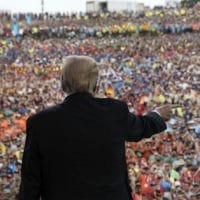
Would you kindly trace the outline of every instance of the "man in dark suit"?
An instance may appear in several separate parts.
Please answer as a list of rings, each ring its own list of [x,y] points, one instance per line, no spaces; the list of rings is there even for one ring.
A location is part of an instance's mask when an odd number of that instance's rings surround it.
[[[108,98],[101,99],[93,97],[98,76],[98,64],[91,58],[83,56],[69,56],[66,60],[63,70],[62,77],[62,88],[68,94],[64,102],[53,107],[44,110],[29,118],[27,122],[27,135],[23,157],[20,193],[20,200],[37,200],[41,197],[44,200],[130,200],[130,190],[128,183],[127,168],[125,154],[125,141],[139,141],[144,138],[147,138],[166,129],[166,125],[164,121],[169,119],[170,115],[170,106],[159,107],[155,112],[151,112],[144,116],[136,116],[130,113],[126,104],[120,101]]]

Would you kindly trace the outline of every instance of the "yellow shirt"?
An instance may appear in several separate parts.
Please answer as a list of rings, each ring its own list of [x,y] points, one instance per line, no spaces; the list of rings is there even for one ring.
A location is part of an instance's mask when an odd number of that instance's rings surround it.
[[[1,141],[0,143],[0,154],[5,155],[6,151],[6,147]]]

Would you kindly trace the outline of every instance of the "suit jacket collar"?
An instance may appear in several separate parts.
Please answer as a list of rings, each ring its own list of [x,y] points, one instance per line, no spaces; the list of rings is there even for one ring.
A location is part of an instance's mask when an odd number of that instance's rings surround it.
[[[68,102],[70,100],[75,99],[79,98],[77,99],[84,97],[93,97],[93,95],[91,93],[87,92],[76,92],[72,94],[71,94],[66,97],[65,96],[64,102]]]

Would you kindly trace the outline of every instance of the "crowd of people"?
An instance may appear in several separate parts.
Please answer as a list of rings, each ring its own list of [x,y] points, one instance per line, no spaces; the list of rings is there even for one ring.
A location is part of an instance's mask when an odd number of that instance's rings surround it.
[[[0,36],[4,37],[13,36],[17,36],[22,37],[27,36],[35,37],[42,36],[46,38],[57,37],[72,38],[77,36],[77,34],[84,38],[87,37],[101,37],[107,35],[117,35],[115,34],[129,35],[133,33],[149,33],[156,34],[161,32],[164,33],[173,33],[196,32],[200,32],[200,27],[199,16],[200,18],[199,10],[200,4],[197,4],[195,8],[188,9],[184,8],[170,9],[172,8],[155,10],[148,9],[138,12],[131,12],[123,11],[125,12],[85,13],[61,13],[49,14],[51,13],[37,14],[29,13],[25,14],[21,13],[17,14],[2,13],[0,15],[2,23],[0,23]]]
[[[168,127],[166,131],[152,138],[144,140],[138,143],[127,143],[126,148],[129,177],[133,200],[155,199],[176,200],[196,200],[200,198],[200,83],[199,78],[200,74],[200,51],[199,28],[193,29],[192,24],[199,24],[200,8],[197,6],[191,9],[172,10],[149,10],[137,16],[127,12],[121,13],[81,14],[63,15],[59,14],[55,15],[46,14],[41,16],[30,14],[32,21],[27,25],[27,15],[11,15],[3,13],[1,16],[2,20],[0,26],[0,138],[0,200],[15,199],[19,189],[21,167],[26,127],[26,119],[31,115],[49,106],[62,102],[65,96],[60,87],[60,74],[65,57],[73,54],[90,56],[101,63],[97,96],[115,98],[127,102],[130,111],[138,115],[142,115],[160,105],[168,103],[177,104],[177,108],[173,109],[173,116],[167,125]],[[13,20],[19,23],[22,28],[32,31],[27,35],[22,36],[12,34],[12,30],[8,26]],[[161,30],[155,34],[137,34],[153,25],[160,24]],[[48,31],[57,28],[52,24],[59,24],[59,29],[65,26],[69,37],[60,37],[57,31]],[[167,25],[177,24],[176,30],[164,31]],[[134,28],[128,34],[126,25],[137,29],[134,24],[139,28],[137,32]],[[189,31],[177,31],[180,25],[186,27]],[[37,36],[32,35],[34,28]],[[40,30],[47,30],[43,35]],[[5,28],[9,34],[4,34]]]

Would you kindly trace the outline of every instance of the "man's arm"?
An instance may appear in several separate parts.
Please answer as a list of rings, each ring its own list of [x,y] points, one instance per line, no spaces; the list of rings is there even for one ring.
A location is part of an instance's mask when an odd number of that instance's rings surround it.
[[[41,177],[41,173],[39,156],[37,143],[36,141],[35,128],[33,125],[32,118],[29,118],[27,121],[26,133],[27,133],[24,151],[22,165],[21,176],[20,195],[19,194],[20,200],[39,200],[40,195]]]
[[[129,112],[128,113],[127,121],[128,125],[128,131],[126,136],[126,140],[135,142],[139,141],[144,138],[148,138],[157,133],[159,133],[163,131],[167,128],[166,125],[165,121],[169,120],[171,111],[171,106],[169,105],[164,105],[166,106],[162,106],[156,109],[156,112],[151,112],[144,116],[136,116],[133,114]]]

